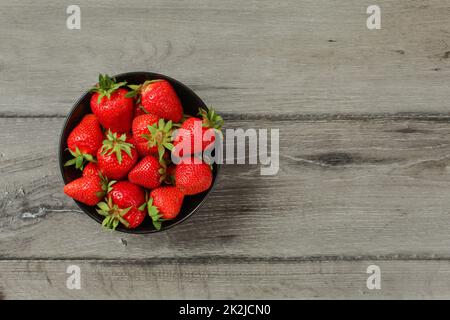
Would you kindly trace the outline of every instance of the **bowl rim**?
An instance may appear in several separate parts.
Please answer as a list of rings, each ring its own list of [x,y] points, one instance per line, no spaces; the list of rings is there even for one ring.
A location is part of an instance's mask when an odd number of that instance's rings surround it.
[[[216,186],[219,175],[221,164],[216,163],[216,173],[213,177],[213,181],[211,187],[205,192],[204,196],[200,201],[187,215],[167,226],[162,225],[160,230],[153,229],[147,230],[140,230],[123,228],[114,230],[115,231],[130,234],[146,234],[162,232],[170,229],[175,226],[180,224],[193,215],[204,203]],[[67,184],[68,182],[64,174],[63,155],[65,150],[63,147],[66,143],[63,138],[65,130],[66,130],[69,120],[81,102],[81,101],[85,99],[87,95],[91,94],[90,90],[87,90],[77,99],[66,116],[60,133],[58,153],[58,159],[61,176],[64,184]],[[189,87],[183,83],[173,78],[163,74],[146,71],[133,71],[122,73],[112,76],[112,78],[132,76],[135,75],[147,75],[151,77],[160,77],[169,80],[169,82],[173,82],[187,90],[191,94],[202,102],[206,109],[208,108],[201,98]],[[84,209],[82,203],[74,199],[71,199],[77,204],[78,208],[92,219],[101,225],[101,222],[90,212]]]

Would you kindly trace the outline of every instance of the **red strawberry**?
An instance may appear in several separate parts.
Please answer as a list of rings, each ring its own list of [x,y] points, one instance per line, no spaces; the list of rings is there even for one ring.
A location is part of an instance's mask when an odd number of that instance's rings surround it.
[[[133,90],[126,96],[132,97],[140,95],[139,101],[147,112],[154,114],[166,120],[170,120],[177,124],[182,119],[183,113],[183,109],[180,101],[175,91],[168,81],[159,79],[157,80],[146,81],[141,85],[128,85]]]
[[[115,230],[121,222],[126,228],[133,229],[137,227],[142,223],[146,216],[146,212],[135,207],[121,208],[116,204],[113,203],[110,196],[105,202],[100,202],[97,204],[100,209],[97,209],[97,212],[101,215],[105,217],[102,224],[105,228]]]
[[[71,182],[64,186],[64,193],[69,196],[78,201],[91,206],[96,205],[104,196],[111,188],[115,181],[108,182],[106,179],[101,176],[97,175],[92,175],[90,176],[82,177],[75,180]]]
[[[109,129],[114,132],[123,133],[130,131],[134,110],[134,102],[132,98],[125,97],[129,91],[121,87],[127,83],[125,82],[117,83],[107,75],[99,74],[99,83],[90,91],[95,93],[91,96],[90,105],[93,112],[97,117],[99,121],[104,128]]]
[[[99,202],[97,212],[105,217],[102,224],[106,228],[115,230],[120,222],[126,227],[132,229],[138,227],[142,223],[145,218],[146,214],[144,210],[140,210],[139,208],[131,206],[126,208],[121,208],[113,202],[112,197],[108,197],[107,202]]]
[[[147,114],[136,117],[133,121],[132,127],[133,137],[135,139],[136,147],[141,156],[152,155],[158,155],[161,160],[166,149],[170,150],[174,147],[171,142],[172,138],[171,136],[172,130],[172,121],[165,122],[165,121],[152,114]]]
[[[86,160],[89,161],[94,161],[93,156],[102,145],[103,137],[102,128],[101,130],[100,124],[94,114],[89,114],[84,116],[80,123],[75,127],[69,135],[67,142],[69,151],[74,158],[66,162],[64,166],[74,165],[78,169],[82,170]]]
[[[133,140],[128,138],[126,134],[118,135],[109,131],[105,140],[104,140],[102,148],[99,149],[97,153],[97,163],[99,169],[107,178],[119,180],[125,177],[128,173],[131,170],[138,160],[138,155],[133,144]]]
[[[89,176],[98,176],[100,172],[97,165],[93,162],[89,162],[85,167],[83,170],[82,176],[84,177]]]
[[[145,211],[135,207],[131,207],[131,210],[126,213],[123,217],[128,223],[128,228],[135,228],[139,226],[144,220],[146,216],[146,212]]]
[[[165,165],[162,165],[158,159],[152,156],[145,156],[128,174],[128,178],[130,182],[134,183],[149,189],[152,189],[160,186],[161,182],[165,180]]]
[[[129,206],[138,207],[145,203],[145,193],[143,189],[139,186],[135,184],[128,181],[121,181],[114,184],[112,188],[108,194],[112,199],[115,204],[122,208],[131,207]]]
[[[200,163],[194,163],[194,158],[185,158],[176,166],[175,171],[175,183],[176,187],[180,189],[185,195],[193,195],[208,190],[212,183],[212,174],[211,167],[204,162],[198,159],[195,161],[200,161]]]
[[[138,208],[146,204],[144,190],[140,187],[128,181],[122,181],[116,183],[108,193],[108,197],[107,201],[98,203],[98,208],[97,212],[106,217],[103,221],[102,225],[113,230],[121,223],[128,228],[135,228],[141,224],[146,215],[144,207]]]
[[[149,146],[149,140],[145,138],[146,134],[148,137],[150,134],[148,127],[158,123],[159,117],[155,115],[151,114],[144,114],[138,116],[133,119],[132,125],[132,129],[133,137],[135,142],[136,148],[140,156],[143,156],[153,154],[157,154],[158,150],[156,145],[152,147]]]
[[[147,203],[147,211],[152,220],[154,227],[158,230],[160,230],[162,221],[173,219],[179,214],[183,202],[184,196],[180,190],[173,186],[163,186],[155,189],[151,191],[149,199]]]
[[[214,110],[211,108],[207,111],[201,108],[199,114],[202,118],[192,117],[189,118],[184,121],[181,127],[177,132],[174,142],[175,152],[180,156],[194,154],[198,153],[212,147],[215,140],[215,133],[218,133],[223,123],[222,117],[216,114]],[[190,140],[190,152],[183,152],[188,150]],[[188,145],[186,146],[183,144],[184,140]]]

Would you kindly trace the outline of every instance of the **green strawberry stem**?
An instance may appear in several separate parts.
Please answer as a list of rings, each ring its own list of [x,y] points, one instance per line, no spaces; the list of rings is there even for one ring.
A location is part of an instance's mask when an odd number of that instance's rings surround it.
[[[153,199],[151,198],[150,197],[147,203],[147,210],[148,214],[152,220],[153,226],[154,224],[155,229],[159,231],[161,228],[161,224],[163,220],[161,219],[162,215],[159,214],[159,211],[157,207],[153,205]]]
[[[113,184],[117,182],[116,180],[108,181],[108,178],[99,172],[99,176],[101,180],[101,183],[102,191],[101,191],[96,194],[98,198],[102,198],[108,193],[113,190],[112,189]]]
[[[148,140],[148,144],[149,148],[157,146],[160,163],[163,159],[164,153],[166,149],[170,151],[173,149],[172,138],[172,129],[173,125],[171,119],[166,123],[163,119],[159,119],[158,123],[152,125],[147,126],[148,130],[149,130],[150,134],[144,134],[141,136]]]
[[[139,104],[140,100],[140,94],[142,85],[129,85],[127,86],[131,89],[125,96],[125,97],[130,98],[138,97],[137,103],[138,102]],[[144,110],[146,109],[141,108]]]
[[[145,114],[149,114],[149,112],[141,105],[139,105],[139,109],[141,109]]]
[[[152,83],[162,81],[161,79],[157,79],[155,80],[148,80],[143,83],[144,84],[136,85],[128,85],[128,86],[131,90],[125,96],[125,97],[132,98],[139,96],[137,101],[140,102],[140,95],[143,88]]]
[[[103,142],[103,145],[101,150],[101,154],[105,155],[110,155],[115,153],[119,164],[122,162],[122,151],[132,158],[131,148],[134,148],[133,144],[126,142],[127,137],[125,133],[119,136],[118,137],[117,133],[112,133],[109,129],[106,138]]]
[[[103,97],[107,96],[108,100],[113,92],[114,92],[121,87],[127,84],[125,83],[127,82],[121,82],[117,83],[115,79],[110,77],[106,74],[99,74],[99,80],[97,85],[93,87],[90,91],[99,93],[98,100],[97,102],[100,103]]]
[[[96,205],[100,208],[96,210],[99,214],[105,217],[102,223],[102,226],[109,229],[115,230],[121,222],[125,227],[129,227],[129,224],[127,220],[122,217],[133,207],[131,207],[124,209],[119,208],[115,203],[114,205],[110,196],[106,202],[100,202]]]
[[[200,108],[199,115],[203,118],[203,122],[202,126],[204,127],[217,129],[220,130],[224,122],[222,117],[216,113],[214,109],[210,107],[208,111],[204,110],[206,109]]]
[[[86,161],[91,162],[97,162],[91,154],[83,153],[82,153],[77,146],[75,151],[73,151],[69,149],[69,151],[74,158],[71,159],[66,162],[65,162],[64,166],[68,166],[75,165],[75,168],[78,169],[83,170]]]
[[[147,202],[145,202],[139,207],[138,208],[139,211],[143,211],[146,207],[147,206]]]
[[[153,198],[149,197],[149,194],[146,192],[145,196],[146,202],[138,208],[140,209],[138,210],[144,210],[147,206],[147,210],[148,214],[152,220],[153,226],[154,224],[155,229],[159,231],[161,228],[162,222],[169,220],[170,219],[161,219],[162,215],[159,213],[159,209],[155,206],[153,204]]]

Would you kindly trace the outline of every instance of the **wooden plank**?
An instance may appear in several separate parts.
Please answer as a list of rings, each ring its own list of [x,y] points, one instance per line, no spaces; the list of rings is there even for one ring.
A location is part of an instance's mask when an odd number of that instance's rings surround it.
[[[38,1],[24,0],[11,2],[2,0],[0,8],[0,41],[2,48],[0,59],[0,112],[3,116],[26,115],[65,115],[79,95],[96,81],[98,72],[117,73],[142,70],[160,72],[174,77],[191,86],[209,104],[226,113],[287,113],[341,113],[448,112],[447,103],[450,99],[448,87],[450,49],[447,41],[450,30],[450,4],[447,0],[414,1],[377,0],[382,12],[382,30],[366,29],[366,7],[372,3],[354,0],[334,2],[323,0],[285,0],[274,3],[259,1],[197,1],[135,0],[132,6],[119,2],[82,0],[77,2],[81,6],[82,30],[67,30],[66,25],[66,4],[55,0]]]
[[[369,290],[366,285],[368,276],[367,269],[374,261],[315,261],[297,262],[289,261],[251,262],[243,263],[231,261],[202,261],[198,264],[194,261],[156,261],[152,262],[79,260],[55,261],[35,261],[5,260],[0,262],[0,287],[1,297],[5,299],[303,299],[314,299],[318,298],[333,299],[373,299],[378,298],[389,299],[420,298],[435,299],[449,298],[450,286],[449,278],[450,268],[450,261],[375,261],[381,272],[381,289]],[[70,265],[80,266],[81,276],[81,290],[67,290],[66,282],[69,275],[65,272]]]
[[[448,169],[450,149],[448,139],[450,128],[447,122],[423,120],[380,119],[300,121],[227,121],[228,128],[244,127],[281,128],[280,143],[280,170],[277,176],[260,176],[258,166],[240,165],[224,165],[217,187],[202,209],[185,223],[167,232],[140,236],[106,232],[96,223],[75,208],[73,201],[62,194],[62,185],[56,156],[57,142],[62,120],[54,118],[14,118],[0,120],[0,133],[3,143],[0,161],[0,256],[4,258],[137,258],[211,256],[256,257],[361,256],[370,255],[392,257],[398,255],[409,256],[450,257],[450,243],[448,211],[450,206]]]

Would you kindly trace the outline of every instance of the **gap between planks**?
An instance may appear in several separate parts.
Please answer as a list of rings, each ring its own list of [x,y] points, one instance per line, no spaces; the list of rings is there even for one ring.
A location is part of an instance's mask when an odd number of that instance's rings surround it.
[[[411,112],[389,113],[344,113],[328,114],[318,113],[316,114],[284,112],[279,114],[263,112],[259,113],[238,113],[220,112],[218,113],[226,120],[236,121],[237,120],[259,120],[282,121],[303,121],[307,122],[312,121],[361,121],[384,120],[402,121],[407,120],[413,120],[437,122],[450,122],[450,113],[425,113]],[[66,118],[68,115],[60,114],[44,114],[40,115],[30,114],[21,114],[5,112],[0,112],[0,119],[29,118],[33,119],[48,118]]]
[[[76,261],[118,264],[148,265],[165,264],[252,264],[263,263],[268,264],[289,263],[293,264],[300,263],[329,262],[360,262],[369,261],[373,262],[392,261],[450,261],[450,256],[446,255],[424,254],[389,254],[387,255],[323,255],[309,256],[287,257],[275,257],[277,256],[263,257],[231,256],[205,255],[201,256],[179,257],[135,258],[128,259],[120,258],[82,257],[75,256],[71,257],[0,257],[0,262],[29,261]]]

